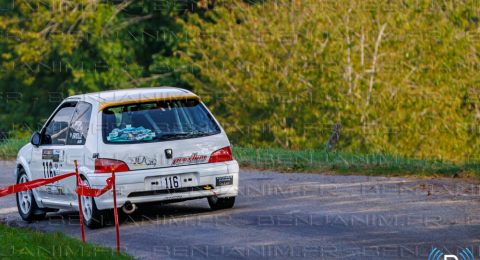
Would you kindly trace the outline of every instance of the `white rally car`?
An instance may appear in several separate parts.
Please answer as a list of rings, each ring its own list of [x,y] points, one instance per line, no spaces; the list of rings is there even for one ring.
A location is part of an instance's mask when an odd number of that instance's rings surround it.
[[[223,129],[201,101],[198,96],[187,90],[169,87],[109,91],[73,96],[64,100],[53,113],[40,131],[33,134],[30,144],[25,145],[18,153],[15,175],[18,183],[61,175],[75,171],[74,160],[78,162],[80,175],[84,183],[94,188],[103,188],[114,166],[116,170],[117,208],[121,207],[125,213],[132,213],[140,204],[175,202],[193,199],[207,198],[211,209],[223,209],[233,207],[238,191],[239,164],[233,159],[229,141]],[[75,192],[76,177],[69,177],[55,183],[17,194],[17,203],[19,212],[22,218],[27,221],[44,217],[46,212],[61,209],[78,209],[77,196]],[[82,197],[84,222],[90,227],[102,226],[103,215],[113,208],[113,193],[110,191],[97,198]]]

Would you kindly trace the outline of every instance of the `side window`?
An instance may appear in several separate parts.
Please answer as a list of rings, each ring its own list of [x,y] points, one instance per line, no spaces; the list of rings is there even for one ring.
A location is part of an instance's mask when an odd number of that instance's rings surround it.
[[[58,110],[50,122],[49,122],[44,131],[43,136],[42,144],[62,145],[66,144],[67,135],[69,124],[75,110],[75,103],[66,103],[63,107]]]
[[[88,134],[90,120],[92,108],[91,104],[83,102],[79,102],[76,107],[70,126],[68,133],[67,144],[70,145],[84,145]]]

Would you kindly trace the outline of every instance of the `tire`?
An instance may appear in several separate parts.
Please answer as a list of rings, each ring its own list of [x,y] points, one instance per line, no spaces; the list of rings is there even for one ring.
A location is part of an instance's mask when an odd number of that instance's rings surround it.
[[[105,226],[108,219],[108,211],[98,210],[97,206],[96,206],[94,198],[91,197],[81,196],[82,209],[82,213],[83,221],[86,226],[91,229],[95,229],[100,228]],[[83,180],[83,182],[89,186],[90,186],[87,180]]]
[[[235,198],[237,197],[232,197],[220,198],[212,196],[213,197],[208,197],[208,202],[211,209],[214,210],[228,209],[233,207],[235,203]]]
[[[18,211],[22,219],[26,221],[30,222],[34,220],[39,220],[44,219],[46,215],[46,211],[40,208],[39,208],[33,193],[32,190],[27,190],[27,191],[16,193],[16,199]],[[17,178],[17,184],[24,183],[29,181],[28,177],[24,169],[20,169]]]

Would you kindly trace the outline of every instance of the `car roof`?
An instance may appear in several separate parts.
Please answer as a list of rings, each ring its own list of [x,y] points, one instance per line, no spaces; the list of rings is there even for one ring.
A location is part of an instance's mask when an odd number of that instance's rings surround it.
[[[66,100],[88,100],[104,104],[109,104],[120,103],[126,101],[130,101],[134,100],[138,101],[143,100],[149,100],[171,98],[198,98],[198,96],[188,90],[172,87],[152,87],[150,88],[135,88],[129,89],[113,90],[91,93],[72,96],[67,98]]]

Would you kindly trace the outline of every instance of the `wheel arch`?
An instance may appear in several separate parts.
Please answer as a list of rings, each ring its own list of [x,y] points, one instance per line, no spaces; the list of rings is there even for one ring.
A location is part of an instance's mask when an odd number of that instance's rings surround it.
[[[84,166],[79,166],[78,168],[78,172],[81,179],[82,180],[89,180],[88,176],[93,173],[93,170],[88,167]]]
[[[23,170],[24,170],[24,166],[21,164],[17,164],[16,167],[15,172],[15,176],[18,177],[20,171]]]
[[[19,175],[22,169],[24,171],[30,181],[34,180],[34,179],[30,170],[28,162],[24,159],[24,158],[20,157],[17,160],[15,170],[15,183],[17,182]],[[37,191],[37,189],[33,189],[32,192],[36,201],[37,205],[41,208],[45,207],[44,206],[42,202],[42,198],[41,197]]]
[[[17,161],[15,171],[15,176],[17,179],[22,169],[25,173],[26,173],[30,181],[31,179],[32,181],[32,175],[30,170],[28,166],[28,163],[23,158],[19,158]]]

